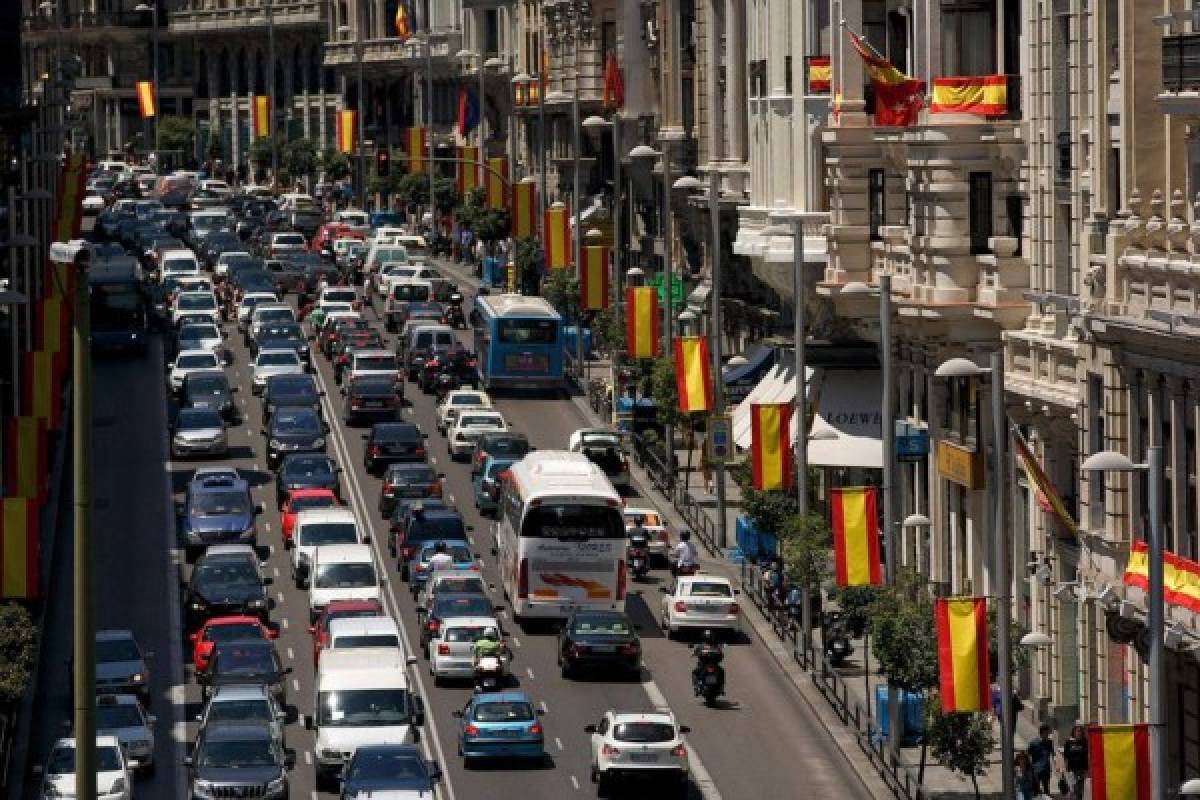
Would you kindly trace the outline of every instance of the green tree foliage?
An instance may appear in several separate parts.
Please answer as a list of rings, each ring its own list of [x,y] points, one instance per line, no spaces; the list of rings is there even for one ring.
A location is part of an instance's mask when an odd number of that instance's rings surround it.
[[[550,269],[543,282],[541,295],[567,318],[573,318],[578,305],[579,289],[578,278],[571,269]]]
[[[882,671],[888,676],[890,683],[908,692],[921,693],[938,686],[937,642],[933,601],[923,586],[920,576],[910,570],[901,570],[897,572],[895,586],[882,589],[870,607],[868,612],[872,651]]]
[[[660,425],[671,425],[677,428],[685,422],[684,416],[679,410],[675,368],[673,359],[668,356],[661,356],[653,360],[650,376],[650,394],[655,403],[657,420]]]
[[[424,175],[405,174],[400,179],[396,187],[395,194],[403,204],[411,209],[428,203],[428,178]]]
[[[758,531],[778,535],[784,530],[790,520],[798,514],[799,508],[796,494],[790,491],[776,490],[759,491],[753,488],[748,483],[742,487],[743,493],[742,509]]]
[[[810,588],[820,586],[831,574],[830,562],[831,532],[824,518],[820,515],[811,512],[805,515],[796,514],[786,519],[778,534],[783,560],[788,581]]]
[[[0,704],[10,704],[19,700],[30,678],[34,661],[37,632],[32,617],[26,608],[16,603],[6,603],[0,606]]]
[[[540,240],[533,238],[517,239],[514,254],[514,262],[521,293],[530,294],[536,293],[543,269],[544,261],[544,254]]]
[[[448,177],[435,177],[434,186],[434,199],[438,212],[442,214],[452,213],[459,204],[461,200],[455,179]]]
[[[317,151],[314,143],[311,139],[302,138],[288,141],[280,151],[280,160],[283,168],[293,180],[314,175],[318,166]]]
[[[192,153],[192,144],[195,133],[195,127],[191,118],[171,115],[159,118],[158,126],[159,148],[166,151],[178,151],[185,155]]]
[[[874,586],[852,586],[850,587],[837,587],[830,592],[830,598],[837,603],[843,614],[848,626],[857,637],[868,627],[871,607],[879,595],[880,589]]]
[[[270,164],[272,153],[272,140],[268,137],[260,137],[254,139],[250,144],[248,152],[249,158],[252,163],[260,167],[264,167]]]
[[[610,354],[610,359],[619,360],[623,357],[626,344],[626,331],[622,320],[618,319],[615,309],[611,307],[596,313],[593,317],[591,325],[593,333],[599,347]]]
[[[462,197],[462,202],[455,211],[457,217],[461,225],[471,230],[480,240],[490,243],[507,237],[510,229],[509,212],[505,209],[492,209],[487,206],[485,193],[482,188],[474,188]]]
[[[943,766],[970,778],[977,798],[979,798],[978,777],[987,771],[989,757],[995,746],[995,734],[992,716],[987,713],[942,713],[936,693],[932,693],[927,702],[926,740],[933,758]]]
[[[344,179],[350,175],[351,169],[350,161],[346,154],[342,153],[333,147],[327,147],[321,155],[320,165],[328,180],[334,181]]]

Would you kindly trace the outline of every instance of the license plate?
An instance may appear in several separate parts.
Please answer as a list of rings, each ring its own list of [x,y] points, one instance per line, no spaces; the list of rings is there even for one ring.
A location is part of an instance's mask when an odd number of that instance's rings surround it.
[[[381,400],[368,400],[363,403],[364,407],[368,407],[377,408],[385,406],[385,401]]]
[[[591,650],[597,653],[613,653],[616,651],[616,647],[613,645],[597,645],[591,647]]]
[[[704,684],[708,686],[714,686],[719,684],[719,677],[714,674],[709,674],[704,677]]]
[[[650,763],[658,761],[658,755],[651,753],[636,753],[631,755],[631,760],[636,763]]]

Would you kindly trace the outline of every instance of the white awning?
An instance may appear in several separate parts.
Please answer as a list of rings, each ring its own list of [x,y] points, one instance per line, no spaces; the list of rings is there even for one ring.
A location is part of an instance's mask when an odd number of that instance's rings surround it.
[[[816,388],[816,412],[812,421],[808,446],[808,463],[812,466],[882,468],[881,415],[881,376],[878,370],[823,369]]]
[[[789,351],[780,354],[777,362],[733,411],[732,422],[734,441],[739,448],[748,449],[751,445],[751,406],[755,404],[776,403],[794,403],[796,394],[796,378],[794,364],[794,354]],[[806,385],[808,393],[811,394],[815,370],[809,367],[806,371]],[[795,418],[793,413],[792,430],[795,430]]]

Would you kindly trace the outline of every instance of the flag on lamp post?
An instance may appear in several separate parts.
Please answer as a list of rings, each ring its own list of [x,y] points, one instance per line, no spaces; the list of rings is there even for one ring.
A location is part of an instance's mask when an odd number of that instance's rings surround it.
[[[426,134],[426,129],[422,127],[410,127],[405,130],[404,138],[405,148],[407,154],[410,174],[423,174],[425,170],[427,149]]]
[[[623,107],[625,98],[625,89],[622,74],[615,51],[610,51],[606,59],[603,77],[602,102],[605,109],[612,110],[619,110]]]
[[[626,327],[627,355],[633,358],[652,358],[658,355],[660,337],[659,324],[660,319],[657,292],[652,285],[626,288]]]
[[[684,413],[709,411],[713,405],[712,400],[713,390],[707,341],[705,336],[682,336],[675,338],[673,348],[679,410]]]
[[[569,209],[564,206],[556,208],[546,208],[544,219],[544,234],[545,238],[544,247],[545,260],[547,268],[566,268],[571,264],[572,250]]]
[[[794,476],[790,426],[792,407],[790,403],[774,403],[766,404],[752,403],[751,408],[751,466],[752,484],[755,489],[762,491],[787,489],[792,485]]]
[[[350,154],[354,152],[356,144],[356,128],[357,112],[353,110],[343,110],[336,113],[336,139],[338,150],[344,154]]]
[[[155,117],[157,112],[154,95],[154,84],[150,81],[138,81],[136,84],[136,93],[138,101],[140,115],[142,119],[146,119]]]
[[[480,186],[479,174],[480,170],[480,146],[461,146],[457,148],[456,177],[458,191],[462,195]]]
[[[588,246],[583,249],[583,263],[580,275],[580,294],[581,308],[586,311],[599,311],[609,307],[609,248],[605,246]]]
[[[503,156],[488,158],[484,179],[486,204],[489,209],[499,210],[506,208],[507,200],[506,185],[508,181],[508,169],[507,158]]]
[[[0,597],[7,599],[37,599],[39,592],[39,503],[36,498],[24,496],[0,498]]]
[[[514,239],[532,238],[537,235],[537,187],[535,182],[520,182],[512,184],[511,225]]]
[[[989,671],[987,614],[986,599],[974,597],[937,598],[935,606],[941,708],[945,713],[986,711],[991,708],[991,683]]]
[[[464,137],[478,125],[480,120],[480,109],[478,97],[465,85],[459,87],[457,103],[457,116],[456,129],[459,134]]]
[[[253,136],[256,138],[268,137],[271,135],[270,102],[270,96],[258,95],[253,97],[253,112],[252,116],[253,126]]]
[[[1133,724],[1092,725],[1087,728],[1089,776],[1091,780],[1091,797],[1095,800],[1151,800],[1151,759],[1148,723]]]
[[[882,582],[875,486],[861,487],[841,487],[832,489],[830,503],[834,548],[836,585],[841,586],[877,585]]]

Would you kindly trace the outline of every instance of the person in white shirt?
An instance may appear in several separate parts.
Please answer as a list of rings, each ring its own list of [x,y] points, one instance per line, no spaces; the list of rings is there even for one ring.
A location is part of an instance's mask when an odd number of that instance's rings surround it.
[[[682,572],[694,571],[699,564],[698,559],[698,552],[694,544],[691,540],[691,533],[687,530],[682,530],[679,535],[679,541],[674,550],[675,559],[672,569],[673,576]]]
[[[445,542],[440,541],[435,544],[435,554],[430,558],[429,565],[430,573],[435,573],[440,570],[449,569],[453,569],[454,565],[454,560],[451,554],[447,553],[447,547]]]

